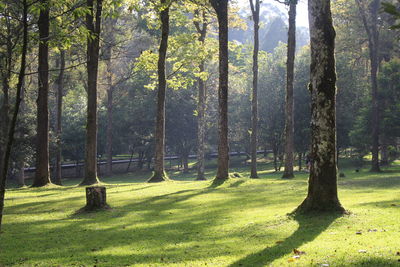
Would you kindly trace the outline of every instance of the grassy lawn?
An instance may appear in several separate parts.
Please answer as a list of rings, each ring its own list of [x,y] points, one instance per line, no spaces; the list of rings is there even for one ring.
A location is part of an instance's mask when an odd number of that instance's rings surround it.
[[[363,169],[356,173],[353,168],[343,169],[347,177],[339,179],[339,193],[342,204],[353,213],[341,217],[329,215],[287,217],[287,213],[291,212],[305,198],[307,183],[307,173],[298,173],[294,180],[280,180],[280,174],[272,173],[269,165],[261,165],[261,179],[236,178],[217,188],[210,187],[210,181],[194,182],[195,174],[170,173],[171,177],[178,180],[159,184],[148,184],[143,182],[151,175],[147,173],[129,174],[102,179],[107,188],[108,202],[113,210],[86,214],[75,214],[85,203],[84,188],[75,186],[77,180],[66,181],[67,186],[61,187],[9,189],[7,193],[3,232],[0,236],[0,266],[155,266],[166,265],[189,266],[269,266],[342,266],[400,266],[400,256],[396,255],[400,250],[400,166],[391,167],[381,174],[372,174]],[[235,168],[244,177],[248,177],[248,169]],[[294,248],[305,253],[295,259]],[[210,170],[207,174],[211,178],[215,170]]]

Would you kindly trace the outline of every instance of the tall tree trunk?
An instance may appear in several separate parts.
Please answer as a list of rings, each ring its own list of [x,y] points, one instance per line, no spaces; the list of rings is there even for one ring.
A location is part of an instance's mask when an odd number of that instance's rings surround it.
[[[340,212],[345,212],[339,201],[337,193],[337,173],[336,150],[336,77],[334,52],[335,46],[335,31],[333,27],[330,6],[330,0],[309,0],[308,2],[311,48],[311,64],[310,69],[311,77],[309,89],[311,93],[312,102],[311,107],[312,114],[311,127],[312,144],[311,151],[311,159],[312,161],[309,180],[308,195],[301,205],[297,209],[298,212],[319,212],[323,211]]]
[[[4,155],[2,159],[0,174],[0,232],[1,234],[1,229],[4,206],[6,180],[8,173],[8,169],[9,161],[11,153],[11,149],[14,141],[14,136],[20,105],[22,100],[21,95],[23,87],[25,74],[26,64],[26,58],[28,43],[28,23],[27,19],[28,15],[28,7],[27,0],[23,0],[23,14],[22,18],[23,30],[23,40],[22,45],[20,69],[18,77],[18,81],[16,89],[16,100],[12,117],[8,130]]]
[[[204,173],[205,169],[205,120],[206,98],[206,85],[204,80],[200,76],[198,79],[198,98],[197,109],[198,113],[197,138],[198,142],[197,155],[197,176],[196,180],[206,180]],[[203,9],[202,13],[203,21],[202,28],[197,20],[193,20],[198,33],[200,34],[199,39],[203,47],[204,47],[208,24],[205,21],[205,12]],[[205,71],[205,59],[202,59],[199,65],[199,69],[201,73]]]
[[[112,61],[113,50],[112,49],[115,44],[115,36],[114,31],[117,20],[114,18],[109,18],[106,22],[105,33],[105,37],[108,43],[104,50],[104,55],[107,61],[106,75],[107,79],[107,119],[106,142],[106,153],[107,157],[106,168],[106,174],[110,176],[112,173],[112,167],[113,145],[113,92],[114,88],[113,83],[113,59]]]
[[[294,161],[293,155],[294,145],[294,101],[293,92],[294,70],[295,53],[296,45],[296,10],[297,0],[291,0],[289,4],[289,22],[288,37],[287,60],[286,101],[285,106],[285,141],[284,172],[282,178],[290,179],[294,177],[293,169]]]
[[[107,156],[106,169],[106,174],[110,176],[111,174],[112,176],[112,166],[113,144],[113,94],[113,90],[111,82],[112,82],[112,74],[109,73],[108,78],[108,85],[110,86],[108,90],[107,91],[107,123],[106,138],[107,142],[106,151]]]
[[[96,0],[96,10],[94,11],[94,0],[87,0],[87,5],[90,11],[86,16],[86,26],[90,35],[87,39],[87,74],[88,78],[87,91],[88,95],[87,106],[87,116],[86,137],[85,160],[85,170],[84,179],[81,183],[81,185],[91,185],[99,182],[97,175],[97,82],[98,70],[99,48],[99,43],[101,24],[102,0]],[[94,19],[94,14],[95,12],[95,22]]]
[[[24,187],[25,185],[25,178],[24,173],[25,161],[26,160],[22,159],[18,162],[18,173],[16,175],[16,182],[19,187]]]
[[[61,49],[60,54],[59,62],[60,71],[58,76],[55,82],[57,107],[56,110],[56,125],[55,129],[56,133],[56,157],[54,169],[54,183],[58,185],[62,185],[62,169],[61,165],[62,153],[62,107],[63,100],[64,82],[65,57],[65,51]]]
[[[36,171],[32,186],[33,187],[39,187],[44,186],[50,183],[49,158],[49,123],[48,100],[49,85],[48,82],[48,72],[49,68],[48,59],[49,23],[49,0],[41,0],[40,2],[42,6],[40,12],[38,24],[39,32],[38,77],[38,85],[37,112],[37,126],[36,149]]]
[[[257,147],[258,125],[258,96],[257,98],[258,90],[258,64],[259,42],[259,21],[260,5],[260,1],[256,0],[254,5],[253,0],[249,0],[251,8],[254,25],[254,39],[253,62],[253,79],[252,102],[252,120],[251,143],[251,171],[250,178],[258,178],[257,169]]]
[[[165,140],[165,108],[166,82],[166,55],[168,47],[169,27],[169,6],[165,6],[166,4],[166,0],[161,0],[161,3],[164,9],[160,12],[161,26],[161,40],[159,49],[158,68],[158,81],[157,104],[156,133],[155,131],[155,160],[154,173],[148,182],[160,182],[164,181],[168,179],[164,169]]]
[[[380,62],[379,55],[379,41],[378,20],[378,16],[380,5],[381,0],[373,0],[367,8],[365,5],[365,1],[360,0],[356,0],[357,5],[368,37],[368,41],[370,61],[371,89],[372,111],[371,119],[372,129],[372,147],[371,151],[372,153],[371,172],[380,172],[379,157],[379,111],[378,88],[377,75]],[[369,12],[366,10],[369,9]]]
[[[229,178],[229,154],[228,131],[228,0],[210,0],[211,4],[217,13],[219,29],[219,77],[218,100],[219,104],[218,139],[218,165],[217,174],[215,180],[216,183],[220,183]]]

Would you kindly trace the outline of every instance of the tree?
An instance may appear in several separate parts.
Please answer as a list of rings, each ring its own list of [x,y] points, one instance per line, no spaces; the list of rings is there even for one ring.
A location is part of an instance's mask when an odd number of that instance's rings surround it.
[[[99,182],[97,175],[97,80],[98,72],[99,50],[99,44],[101,28],[102,0],[87,0],[87,6],[89,10],[86,16],[86,25],[89,35],[87,39],[87,92],[88,96],[87,101],[87,116],[86,137],[85,160],[85,173],[84,179],[81,183],[81,185],[88,185],[95,184]],[[94,6],[94,2],[96,2],[96,9]]]
[[[21,21],[23,32],[21,53],[20,68],[18,76],[18,81],[16,87],[16,96],[14,109],[10,124],[8,130],[6,140],[6,147],[2,158],[0,174],[0,231],[1,228],[4,206],[6,180],[8,173],[8,167],[11,154],[11,150],[13,145],[14,139],[14,135],[20,106],[22,99],[22,93],[24,82],[26,67],[26,59],[28,47],[28,10],[29,6],[26,0],[22,0],[22,21]]]
[[[364,27],[368,37],[368,43],[370,60],[371,90],[372,111],[371,115],[372,131],[372,153],[371,172],[380,172],[379,159],[379,114],[378,91],[378,86],[377,75],[380,62],[379,55],[379,42],[378,19],[378,14],[380,6],[380,0],[372,0],[368,7],[367,5],[369,1],[363,0],[355,0],[359,9],[360,15],[362,19]]]
[[[296,10],[297,0],[288,0],[289,10],[289,18],[288,39],[286,81],[286,92],[285,115],[285,145],[284,168],[284,172],[282,178],[294,178],[293,169],[293,161],[294,139],[294,98],[293,93],[294,71],[294,65],[296,45]]]
[[[115,25],[117,21],[115,18],[108,18],[105,29],[107,44],[104,49],[104,55],[107,61],[106,73],[107,81],[106,80],[107,86],[107,119],[106,142],[106,156],[107,154],[106,171],[107,175],[112,175],[112,166],[113,144],[113,93],[114,89],[113,82],[113,71],[112,67],[113,59],[112,61],[113,51],[113,47],[115,44],[115,37],[114,33],[115,29]]]
[[[306,198],[296,210],[298,212],[319,212],[323,211],[338,212],[345,212],[339,201],[337,193],[336,130],[336,112],[335,108],[336,102],[336,79],[334,49],[335,49],[335,32],[332,21],[330,5],[330,0],[309,0],[308,3],[311,44],[310,89],[312,100],[311,136],[312,140],[311,155],[312,161],[309,180],[308,194]]]
[[[167,83],[166,80],[166,72],[165,67],[167,48],[168,50],[169,24],[169,7],[171,3],[167,3],[167,0],[161,0],[160,14],[161,26],[161,38],[159,50],[158,65],[158,80],[157,103],[156,128],[155,135],[155,160],[154,173],[148,182],[161,182],[166,180],[167,178],[164,168],[165,140],[165,99]]]
[[[218,137],[218,165],[217,174],[215,180],[217,182],[222,182],[229,178],[229,154],[228,131],[228,0],[209,0],[212,6],[216,12],[218,21],[219,37],[219,76],[218,99],[219,104]]]
[[[38,23],[39,35],[38,74],[38,87],[37,110],[37,129],[36,152],[36,171],[32,187],[39,187],[44,186],[50,183],[49,162],[49,116],[48,107],[49,81],[49,66],[48,59],[49,49],[48,45],[49,41],[49,0],[40,0],[40,6],[41,4],[39,19]]]
[[[54,174],[54,183],[58,185],[62,184],[61,162],[62,156],[62,144],[61,140],[62,136],[62,109],[64,85],[64,80],[65,58],[65,50],[61,50],[60,53],[58,63],[60,70],[59,74],[55,82],[56,94],[56,101],[57,105],[56,112],[56,121],[55,125],[56,137],[56,159],[54,169],[55,167]]]
[[[206,98],[206,83],[201,75],[198,79],[198,102],[197,106],[198,114],[197,139],[197,176],[196,180],[205,180],[204,174],[205,162],[204,155],[205,157],[205,120]],[[207,33],[208,22],[206,20],[206,14],[204,8],[201,12],[202,14],[202,24],[198,20],[194,20],[194,24],[199,35],[198,41],[204,46]],[[199,65],[199,70],[202,74],[205,72],[205,59],[202,59]],[[201,11],[197,10],[196,9],[195,15],[199,16]]]
[[[250,178],[258,178],[257,169],[257,147],[258,125],[258,99],[257,95],[258,87],[258,64],[259,42],[259,28],[260,6],[260,1],[256,0],[253,4],[253,0],[249,0],[251,9],[254,26],[254,40],[253,63],[253,79],[252,102],[252,116],[251,139],[251,171]]]

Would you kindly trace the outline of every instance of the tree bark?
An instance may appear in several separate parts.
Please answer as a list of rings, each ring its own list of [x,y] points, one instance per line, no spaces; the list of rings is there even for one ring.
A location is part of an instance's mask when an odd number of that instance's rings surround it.
[[[198,142],[197,157],[197,176],[196,180],[206,180],[204,173],[205,169],[205,126],[206,128],[205,120],[206,98],[206,85],[204,80],[200,76],[198,79],[198,101],[197,105],[198,115],[198,125],[197,138]],[[198,33],[200,34],[199,39],[203,47],[204,46],[207,33],[207,29],[208,25],[205,21],[205,12],[203,9],[203,23],[201,28],[200,23],[194,19],[194,23]],[[205,71],[205,58],[199,63],[199,70],[201,73]]]
[[[33,187],[40,187],[51,183],[50,179],[49,162],[49,123],[48,100],[49,85],[48,82],[48,69],[49,71],[48,57],[49,21],[49,4],[48,0],[41,0],[40,2],[42,6],[40,12],[38,24],[39,32],[38,77],[38,87],[37,110],[37,126],[36,149],[36,171],[32,186]]]
[[[228,0],[210,0],[211,4],[215,10],[217,14],[219,29],[219,77],[218,100],[219,105],[218,138],[218,167],[215,182],[218,183],[225,181],[229,178],[229,154],[228,131]]]
[[[108,61],[106,70],[107,74],[107,119],[106,142],[106,153],[107,157],[106,168],[106,174],[110,176],[112,173],[112,167],[113,145],[113,92],[114,88],[113,83],[113,59],[112,61],[113,50],[112,49],[115,44],[115,33],[114,35],[115,25],[117,20],[114,18],[108,18],[106,25],[106,34],[105,38],[106,38],[108,44],[105,48],[104,55],[107,61]]]
[[[107,203],[106,200],[106,188],[102,186],[93,186],[91,187],[86,187],[86,205],[83,209],[86,211],[93,211],[105,209],[109,209],[110,208]]]
[[[361,0],[355,0],[359,9],[360,15],[365,29],[368,37],[368,41],[370,61],[371,89],[372,111],[371,117],[372,131],[372,147],[371,151],[372,153],[371,172],[380,172],[379,155],[379,113],[378,86],[377,75],[380,62],[379,57],[379,41],[378,20],[378,16],[380,5],[381,0],[372,0],[369,6],[369,15],[367,12],[366,8]]]
[[[64,84],[64,80],[65,58],[65,51],[61,49],[60,54],[59,63],[60,70],[59,74],[55,82],[56,92],[56,100],[57,104],[56,113],[56,125],[55,129],[56,133],[56,157],[54,169],[54,177],[53,182],[58,185],[62,185],[62,169],[61,165],[62,155],[62,109],[63,98]]]
[[[81,183],[81,185],[91,185],[99,182],[97,175],[97,82],[98,70],[99,48],[99,43],[101,27],[102,0],[96,0],[96,12],[94,9],[94,0],[87,0],[87,5],[90,11],[86,16],[86,26],[90,35],[87,40],[87,70],[88,82],[87,91],[88,95],[87,102],[87,115],[86,138],[85,161],[85,170],[84,179]],[[94,13],[95,11],[95,21],[94,18]]]
[[[158,68],[158,81],[157,104],[156,130],[155,135],[155,160],[154,173],[148,182],[160,182],[164,181],[168,179],[164,167],[165,141],[165,104],[166,86],[167,88],[166,79],[166,55],[168,47],[169,27],[169,6],[166,6],[166,0],[160,0],[163,7],[162,11],[160,12],[161,26],[161,40],[159,49]]]
[[[16,175],[16,182],[19,187],[24,187],[25,185],[25,180],[24,171],[25,163],[24,159],[21,159],[18,163],[18,173]]]
[[[284,172],[282,178],[290,179],[294,177],[293,169],[294,161],[293,155],[294,145],[294,100],[293,93],[294,71],[294,67],[296,44],[296,10],[297,0],[292,0],[289,4],[289,22],[288,37],[287,60],[286,101],[285,106],[285,110],[286,114],[285,119],[285,143]]]
[[[16,97],[14,109],[7,135],[5,152],[4,153],[3,162],[1,163],[0,178],[0,233],[1,231],[2,221],[4,206],[6,180],[8,173],[8,169],[9,161],[11,153],[11,149],[14,141],[14,136],[17,119],[22,98],[21,98],[24,81],[26,66],[26,58],[28,43],[28,5],[26,0],[23,0],[23,13],[22,18],[23,34],[22,49],[21,54],[20,69],[18,77],[18,81],[16,89]]]
[[[10,120],[10,103],[9,97],[10,81],[12,72],[13,52],[13,47],[12,38],[13,34],[12,32],[10,20],[7,15],[3,17],[6,23],[6,37],[7,35],[6,44],[6,57],[4,61],[5,63],[5,69],[2,74],[3,79],[2,82],[3,102],[0,111],[1,116],[0,117],[0,129],[1,133],[0,140],[0,168],[3,161],[4,153],[5,153],[6,139],[8,133],[8,129]]]
[[[308,195],[301,205],[297,209],[298,212],[320,212],[324,211],[335,212],[345,212],[339,201],[337,193],[337,173],[336,150],[336,77],[334,52],[335,46],[335,31],[333,27],[330,6],[330,0],[309,0],[308,3],[310,32],[311,42],[311,64],[310,68],[311,78],[309,88],[311,93],[312,103],[311,109],[312,113],[311,128],[312,143],[311,152],[311,159],[312,161],[309,180]]]
[[[251,142],[251,171],[250,178],[258,178],[257,169],[257,147],[258,125],[258,96],[257,98],[258,90],[258,64],[259,42],[259,21],[260,5],[260,1],[256,0],[254,5],[253,0],[249,0],[251,8],[254,26],[254,39],[253,62],[253,77],[252,100],[252,119]]]

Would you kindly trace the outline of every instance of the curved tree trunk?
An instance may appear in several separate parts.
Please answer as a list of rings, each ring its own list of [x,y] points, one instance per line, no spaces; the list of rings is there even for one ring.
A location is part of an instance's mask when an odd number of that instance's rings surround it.
[[[38,76],[38,87],[37,110],[37,126],[36,149],[36,171],[32,186],[35,187],[39,187],[44,186],[50,183],[49,158],[49,123],[48,100],[49,85],[48,82],[48,69],[49,71],[48,57],[49,21],[49,0],[41,0],[42,10],[41,8],[38,23],[39,33]]]
[[[257,98],[258,90],[258,64],[259,42],[259,21],[260,5],[260,1],[256,0],[255,6],[253,3],[253,0],[250,0],[250,3],[252,14],[254,26],[254,40],[253,63],[253,79],[252,102],[252,119],[251,142],[251,171],[250,178],[258,178],[257,169],[257,147],[258,125],[258,96]]]
[[[197,138],[198,142],[197,157],[197,176],[196,180],[206,180],[204,175],[205,167],[205,120],[206,98],[206,85],[204,80],[200,76],[198,79],[198,100],[197,107],[198,115]],[[204,21],[201,28],[199,21],[193,20],[198,33],[200,33],[199,40],[204,47],[207,30],[208,25],[205,21],[205,11],[203,11],[203,19]],[[205,60],[201,60],[203,61],[199,64],[199,71],[204,73],[205,69]]]
[[[218,139],[218,165],[217,174],[215,180],[216,183],[222,182],[229,178],[229,154],[228,131],[228,0],[210,0],[211,4],[217,13],[219,29],[219,77],[218,100],[219,104]]]
[[[161,40],[159,49],[158,68],[158,81],[157,104],[156,133],[155,131],[155,160],[154,173],[148,182],[160,182],[164,181],[168,179],[164,167],[165,141],[165,104],[166,86],[167,88],[166,79],[166,55],[168,46],[169,28],[169,6],[165,6],[163,10],[160,12],[161,26]],[[161,0],[161,4],[164,5],[166,4],[166,0]]]
[[[14,109],[7,135],[6,144],[4,155],[2,159],[0,174],[0,233],[1,231],[2,219],[3,215],[4,205],[5,192],[6,180],[8,173],[8,169],[9,161],[11,153],[11,149],[14,141],[14,135],[18,116],[19,110],[22,100],[22,93],[24,81],[26,66],[26,59],[28,44],[28,5],[26,0],[23,0],[23,11],[22,18],[23,36],[21,56],[20,69],[18,77],[18,81],[16,89],[16,97]]]
[[[87,116],[86,137],[85,160],[85,168],[84,179],[80,185],[91,185],[99,182],[97,175],[97,80],[98,70],[99,48],[99,43],[101,24],[102,0],[96,0],[96,11],[94,11],[94,0],[87,0],[87,5],[90,11],[86,16],[86,26],[91,36],[88,37],[87,42],[87,72],[88,78],[87,91],[88,95],[87,104]],[[94,12],[95,14],[95,22],[94,19]]]
[[[62,154],[62,140],[61,142],[62,134],[62,108],[64,81],[65,57],[65,51],[61,49],[60,54],[60,70],[58,78],[55,82],[56,88],[56,99],[57,103],[56,116],[56,145],[57,145],[56,152],[56,159],[54,169],[54,183],[58,185],[62,185],[62,170],[61,166]]]
[[[285,110],[286,114],[285,119],[285,143],[284,172],[282,178],[293,178],[294,176],[293,170],[294,160],[293,149],[294,151],[294,103],[293,92],[294,70],[295,53],[296,45],[296,0],[291,0],[289,6],[289,21],[288,38],[287,61],[287,70],[286,93],[286,99]]]
[[[330,6],[330,0],[309,0],[308,3],[311,45],[311,65],[310,67],[311,79],[309,88],[311,93],[312,101],[311,112],[312,110],[311,131],[312,140],[311,155],[312,161],[309,180],[308,195],[301,205],[297,209],[298,212],[319,212],[324,211],[345,212],[339,201],[337,193],[337,173],[336,150],[336,79],[334,49],[335,47],[335,32],[332,22]]]

